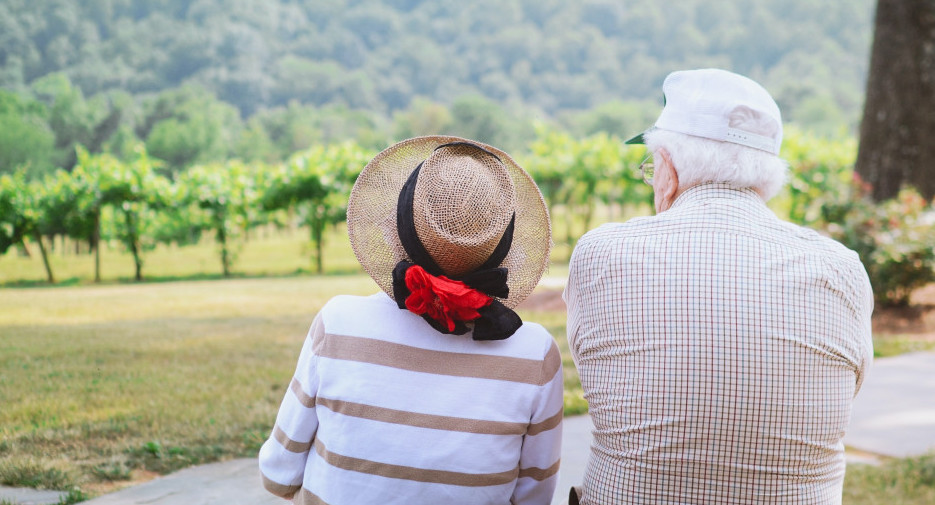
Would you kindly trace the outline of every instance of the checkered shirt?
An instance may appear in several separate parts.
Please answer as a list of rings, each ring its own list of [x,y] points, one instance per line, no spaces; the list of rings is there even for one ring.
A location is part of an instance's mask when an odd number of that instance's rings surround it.
[[[568,338],[596,429],[583,484],[581,504],[828,504],[841,502],[845,464],[842,438],[849,421],[852,403],[872,358],[871,317],[873,299],[868,277],[855,253],[813,231],[778,220],[754,191],[707,183],[686,190],[667,212],[601,227],[583,236],[573,252],[565,297],[568,308]]]

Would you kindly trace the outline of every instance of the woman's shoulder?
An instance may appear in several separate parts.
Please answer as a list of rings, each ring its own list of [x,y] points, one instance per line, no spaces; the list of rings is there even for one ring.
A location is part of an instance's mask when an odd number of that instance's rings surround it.
[[[371,310],[382,311],[389,308],[396,309],[397,307],[394,301],[382,291],[374,294],[365,296],[355,295],[337,295],[327,301],[321,310],[331,312],[352,310],[350,311]]]
[[[553,337],[549,331],[544,327],[536,322],[524,321],[523,324],[509,340],[535,351],[539,355],[540,359],[544,359],[550,352],[552,348],[557,346]]]

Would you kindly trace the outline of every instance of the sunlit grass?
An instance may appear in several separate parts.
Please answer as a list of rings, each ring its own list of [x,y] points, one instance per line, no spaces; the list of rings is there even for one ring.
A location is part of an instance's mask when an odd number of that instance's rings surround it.
[[[895,505],[930,505],[935,503],[935,452],[926,455],[888,461],[879,466],[863,465],[849,465],[845,477],[843,505],[874,505],[878,504]]]
[[[313,247],[305,230],[279,230],[265,228],[252,231],[249,237],[236,248],[232,276],[278,276],[314,272]],[[161,245],[143,253],[143,280],[172,280],[202,278],[223,278],[219,249],[210,237],[205,237],[200,243],[183,247]],[[86,244],[76,255],[74,242],[58,239],[49,255],[50,265],[57,282],[61,284],[90,283],[94,278],[94,256],[87,253]],[[45,283],[47,278],[38,247],[30,241],[29,246],[30,257],[22,256],[13,248],[4,255],[0,255],[0,285],[25,285]],[[343,223],[330,230],[326,238],[323,256],[325,273],[333,274],[362,272],[354,256]],[[132,257],[118,243],[108,243],[101,247],[101,277],[103,282],[132,281],[135,269]]]
[[[120,467],[166,471],[196,463],[240,455],[252,455],[269,429],[311,319],[327,299],[338,293],[375,293],[376,285],[365,275],[146,284],[127,284],[84,287],[0,289],[0,395],[4,406],[0,411],[0,483],[56,488],[99,480],[101,475],[119,475]]]
[[[915,338],[911,335],[875,335],[873,341],[875,357],[886,357],[899,355],[911,352],[924,351],[935,351],[935,339],[921,339]]]
[[[564,311],[538,311],[519,310],[521,317],[526,321],[532,321],[543,325],[553,336],[557,341],[562,357],[564,380],[565,415],[583,414],[587,412],[587,404],[583,397],[583,393],[579,377],[568,346],[566,335],[566,320]]]
[[[0,484],[64,489],[76,484],[84,487],[131,478],[138,470],[161,473],[200,463],[238,456],[253,456],[270,429],[309,324],[322,305],[335,294],[371,294],[378,288],[365,274],[227,280],[0,289],[0,397],[5,408],[0,409]],[[564,347],[564,313],[522,311],[522,316],[547,326]],[[580,391],[570,358],[566,355],[566,381]],[[568,397],[578,402],[569,412],[581,412],[581,398]]]

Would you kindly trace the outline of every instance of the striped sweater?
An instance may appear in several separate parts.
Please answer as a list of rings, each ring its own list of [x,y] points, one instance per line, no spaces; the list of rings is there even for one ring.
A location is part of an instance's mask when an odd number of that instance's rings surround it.
[[[327,303],[314,321],[302,349],[294,376],[284,398],[272,434],[260,450],[259,461],[264,485],[270,492],[302,504],[537,504],[550,504],[557,480],[560,453],[563,380],[559,350],[548,332],[538,324],[526,323],[510,338],[502,341],[474,341],[469,334],[459,336],[437,333],[420,317],[399,308],[385,293],[368,297],[338,296]]]

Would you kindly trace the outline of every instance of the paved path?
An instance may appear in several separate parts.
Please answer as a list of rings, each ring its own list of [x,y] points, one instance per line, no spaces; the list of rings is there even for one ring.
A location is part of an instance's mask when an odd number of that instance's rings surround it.
[[[37,490],[25,488],[15,488],[0,486],[0,504],[5,500],[12,504],[21,505],[38,505],[55,504],[59,502],[60,497],[67,493],[57,491]]]
[[[852,421],[844,442],[849,449],[885,456],[902,457],[921,454],[935,449],[935,353],[926,352],[876,360],[853,407]],[[240,459],[190,468],[142,484],[84,502],[88,505],[283,505],[284,501],[266,493],[260,485],[256,459]],[[563,503],[571,484],[580,483],[587,460],[593,426],[588,415],[566,418],[559,485],[553,505]],[[0,487],[0,498],[19,505],[56,504],[60,493]],[[861,461],[857,456],[848,456],[850,462]]]
[[[917,352],[889,358],[876,359],[866,378],[853,406],[851,421],[844,440],[846,446],[871,453],[894,457],[903,457],[921,454],[935,449],[935,352]]]

